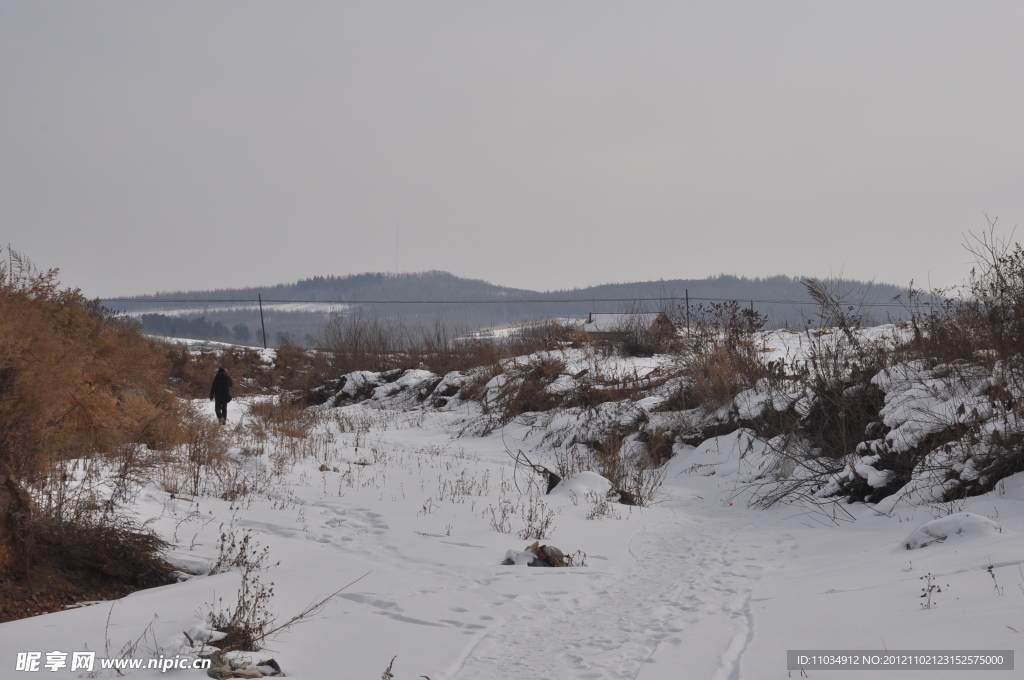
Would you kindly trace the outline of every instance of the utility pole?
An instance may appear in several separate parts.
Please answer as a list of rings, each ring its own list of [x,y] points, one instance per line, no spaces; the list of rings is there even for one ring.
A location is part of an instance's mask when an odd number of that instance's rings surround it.
[[[689,337],[690,331],[690,310],[688,289],[685,289],[685,306],[686,322],[687,334]]]
[[[258,294],[259,307],[260,311],[262,333],[263,337],[263,341],[264,349],[267,349],[267,340],[265,326],[263,311],[262,303],[261,294]]]

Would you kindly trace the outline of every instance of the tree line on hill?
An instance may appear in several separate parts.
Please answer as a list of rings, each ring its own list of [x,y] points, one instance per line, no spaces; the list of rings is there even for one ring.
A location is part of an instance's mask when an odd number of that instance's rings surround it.
[[[201,339],[217,340],[228,342],[232,341],[242,344],[248,344],[253,338],[253,334],[247,325],[243,323],[237,323],[230,328],[220,321],[210,322],[203,316],[191,319],[186,317],[165,315],[155,313],[141,315],[140,320],[144,332],[150,334]]]

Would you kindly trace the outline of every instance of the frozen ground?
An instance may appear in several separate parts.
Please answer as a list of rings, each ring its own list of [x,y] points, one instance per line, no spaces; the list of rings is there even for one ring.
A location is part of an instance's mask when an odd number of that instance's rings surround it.
[[[469,411],[380,410],[370,403],[331,410],[309,445],[317,457],[296,460],[281,441],[244,461],[250,478],[262,480],[260,491],[232,503],[208,496],[175,498],[154,482],[140,491],[133,508],[176,547],[173,558],[201,573],[216,556],[221,531],[249,531],[277,563],[260,577],[274,583],[273,610],[282,621],[355,579],[364,578],[337,595],[319,615],[277,636],[253,660],[274,657],[293,678],[378,678],[394,656],[393,677],[439,680],[537,678],[762,680],[800,676],[786,667],[786,650],[1011,650],[1020,647],[1024,629],[1024,474],[1005,480],[995,492],[954,505],[895,505],[886,516],[865,505],[844,506],[837,522],[813,506],[749,509],[738,487],[742,433],[681,449],[668,465],[658,504],[644,509],[602,504],[602,479],[583,474],[545,497],[506,453],[521,449],[543,458],[545,445],[538,430],[513,424],[483,437],[462,435]],[[198,631],[208,610],[234,601],[239,575],[228,572],[133,594],[127,598],[0,625],[0,678],[31,676],[13,671],[18,651],[91,651],[116,657],[126,643],[138,640],[136,658],[194,654],[182,631]],[[586,566],[552,569],[500,565],[505,553],[533,542],[518,537],[530,509],[542,519],[552,513],[553,530],[542,542],[585,555]],[[200,671],[128,671],[132,678],[204,677]],[[962,678],[1020,677],[1014,673],[961,670],[938,676]],[[864,678],[862,671],[808,671],[809,678]],[[896,677],[937,677],[934,672],[906,671]],[[231,421],[238,423],[239,403],[231,404]],[[66,669],[47,675],[76,676]],[[933,583],[930,600],[921,594]]]

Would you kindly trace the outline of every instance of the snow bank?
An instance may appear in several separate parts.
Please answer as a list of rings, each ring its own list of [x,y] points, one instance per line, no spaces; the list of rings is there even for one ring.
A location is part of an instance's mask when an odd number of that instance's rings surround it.
[[[982,537],[1001,533],[1005,530],[1001,525],[985,517],[976,514],[963,512],[954,514],[922,524],[910,534],[904,542],[905,547],[909,550],[921,548],[937,543],[943,543],[950,538]]]

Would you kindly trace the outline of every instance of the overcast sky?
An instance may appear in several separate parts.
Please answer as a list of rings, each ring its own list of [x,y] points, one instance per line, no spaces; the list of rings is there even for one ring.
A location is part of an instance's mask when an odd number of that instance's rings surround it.
[[[956,284],[969,269],[961,234],[984,229],[986,211],[1008,231],[1024,217],[1024,2],[599,2],[69,2],[3,1],[0,11],[0,237],[44,267],[61,267],[63,282],[94,296],[279,283],[316,275],[437,269],[518,287],[550,289],[609,282],[733,274],[843,275],[886,282]]]

